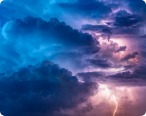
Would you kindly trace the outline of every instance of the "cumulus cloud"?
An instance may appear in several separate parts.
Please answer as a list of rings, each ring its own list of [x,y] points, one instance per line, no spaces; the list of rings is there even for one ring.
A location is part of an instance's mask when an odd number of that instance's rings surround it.
[[[144,65],[138,67],[131,65],[132,66],[128,65],[130,66],[125,66],[125,68],[135,68],[132,72],[124,70],[123,72],[119,72],[114,74],[104,75],[106,74],[101,71],[99,72],[86,72],[78,73],[76,76],[85,82],[92,82],[97,81],[99,83],[109,84],[113,84],[113,85],[118,87],[119,86],[123,87],[125,86],[129,86],[134,87],[132,86],[137,86],[141,87],[142,86],[146,86],[146,79],[145,75],[146,75],[145,69],[146,71],[146,66]]]
[[[125,51],[127,47],[125,46],[120,46],[120,47],[116,52],[116,53],[121,51]]]
[[[73,29],[69,26],[67,25],[63,22],[59,22],[59,20],[55,18],[50,19],[49,23],[45,21],[40,18],[36,18],[29,17],[25,18],[24,19],[24,20],[17,19],[6,24],[3,28],[3,34],[7,40],[11,38],[15,40],[16,39],[22,39],[22,35],[23,36],[31,35],[35,37],[31,40],[28,38],[26,38],[26,41],[36,42],[41,42],[45,44],[46,41],[49,45],[49,43],[53,42],[57,44],[64,44],[68,46],[79,46],[81,45],[86,47],[87,46],[91,47],[95,45],[96,45],[96,43],[94,39],[91,35],[87,34],[88,33],[84,34],[83,33]],[[42,37],[42,39],[38,39],[41,37]],[[39,36],[38,38],[36,37]],[[69,38],[71,39],[68,39]]]
[[[114,21],[115,20],[116,21],[112,24],[115,26],[120,27],[130,27],[135,26],[135,27],[140,25],[143,20],[142,21],[142,17],[133,15],[134,16],[129,16],[119,17],[115,17]]]
[[[41,62],[34,66],[30,65],[26,67],[20,69],[16,72],[7,73],[3,73],[1,74],[0,83],[0,89],[1,87],[0,93],[1,97],[0,98],[0,109],[2,113],[3,114],[7,116],[13,116],[11,115],[20,116],[20,115],[25,116],[27,115],[32,116],[36,115],[39,116],[45,116],[49,115],[52,116],[55,112],[60,111],[63,109],[73,108],[82,103],[83,103],[88,100],[89,96],[93,95],[94,94],[94,90],[98,88],[98,85],[94,82],[90,82],[80,83],[76,77],[72,76],[71,72],[66,69],[61,68],[57,65],[53,63],[46,60],[46,61]]]
[[[131,54],[126,55],[125,57],[120,60],[122,61],[129,61],[127,60],[135,58],[138,54],[137,50],[136,52],[134,52]]]
[[[88,62],[95,67],[105,68],[109,68],[113,65],[110,63],[106,60],[98,60],[92,59],[88,59],[87,62]]]
[[[145,76],[146,74],[145,69],[146,69],[145,65],[137,67],[136,68],[133,72],[131,72],[127,71],[111,75],[107,76],[106,79],[106,80],[110,80],[111,83],[112,81],[116,84],[117,82],[117,85],[124,86],[122,85],[131,86],[146,86],[146,80]]]
[[[100,33],[103,32],[107,34],[108,36],[108,40],[110,37],[112,33],[113,37],[118,35],[125,36],[127,39],[127,36],[141,36],[139,35],[143,32],[141,32],[141,28],[144,22],[145,22],[144,17],[137,15],[131,15],[131,14],[127,16],[128,15],[122,15],[115,13],[111,18],[110,17],[111,21],[107,21],[106,24],[107,25],[93,25],[89,24],[85,25],[82,26],[82,30],[85,30],[92,31]]]
[[[76,76],[82,80],[86,82],[92,82],[96,81],[100,82],[102,80],[103,82],[104,78],[103,80],[104,74],[100,72],[81,72],[83,73],[78,73]]]
[[[112,33],[109,29],[102,29],[102,33],[103,31],[106,35],[107,34],[108,38],[108,42],[110,39],[110,35],[111,37]]]
[[[33,62],[35,63],[41,60],[48,58],[53,59],[51,58],[55,56],[55,54],[59,54],[64,53],[61,55],[68,53],[76,53],[77,56],[81,56],[85,55],[94,54],[98,53],[100,49],[98,46],[99,42],[89,34],[80,32],[67,25],[63,22],[59,22],[59,20],[55,18],[51,18],[49,22],[42,20],[44,19],[38,18],[27,17],[22,20],[20,19],[15,19],[9,22],[3,26],[2,31],[2,35],[4,36],[5,40],[1,43],[2,49],[3,47],[2,52],[6,54],[1,55],[1,59],[3,60],[3,64],[1,64],[5,67],[15,67],[17,63],[17,65],[26,65],[30,63],[32,64]],[[5,65],[7,56],[10,56],[12,61],[11,60],[12,63],[8,65],[8,64]],[[11,54],[8,54],[8,51],[10,47],[11,49]],[[69,56],[65,58],[70,58],[70,56]],[[13,56],[14,58],[16,61],[13,60]],[[61,59],[64,60],[66,59]]]

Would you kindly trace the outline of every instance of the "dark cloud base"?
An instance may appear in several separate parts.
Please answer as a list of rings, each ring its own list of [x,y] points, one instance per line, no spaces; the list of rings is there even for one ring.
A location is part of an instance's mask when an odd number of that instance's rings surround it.
[[[137,50],[136,52],[134,52],[131,54],[126,55],[125,57],[121,59],[122,63],[124,61],[128,61],[130,59],[136,58],[136,57],[138,54]]]
[[[110,63],[106,60],[98,60],[92,59],[88,59],[87,62],[89,62],[90,65],[95,67],[106,68],[104,69],[112,67],[112,64]]]
[[[94,82],[90,82],[80,83],[76,77],[71,75],[71,74],[72,73],[65,69],[60,68],[59,66],[51,62],[47,61],[43,61],[34,66],[29,65],[28,67],[22,68],[20,69],[16,72],[7,73],[3,73],[1,74],[0,83],[0,110],[4,116],[10,116],[53,116],[55,112],[59,112],[62,109],[74,108],[78,105],[87,101],[90,96],[94,94],[94,90],[98,88],[98,85]]]

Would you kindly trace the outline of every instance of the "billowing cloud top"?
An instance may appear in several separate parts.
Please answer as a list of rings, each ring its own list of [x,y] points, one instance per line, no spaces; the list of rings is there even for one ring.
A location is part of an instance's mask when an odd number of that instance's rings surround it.
[[[62,108],[73,108],[82,103],[88,100],[88,97],[93,94],[93,92],[98,86],[95,82],[91,82],[83,83],[79,82],[77,78],[71,74],[68,70],[60,68],[59,66],[54,64],[54,63],[47,61],[43,61],[34,66],[29,65],[29,66],[20,69],[16,72],[11,72],[3,73],[1,74],[0,83],[1,93],[0,91],[1,96],[0,101],[1,101],[0,105],[0,109],[5,115],[10,116],[20,116],[20,115],[24,116],[29,115],[29,116],[40,115],[47,116],[48,114],[50,115],[54,115],[54,113],[58,111]],[[56,113],[55,115],[60,115]]]

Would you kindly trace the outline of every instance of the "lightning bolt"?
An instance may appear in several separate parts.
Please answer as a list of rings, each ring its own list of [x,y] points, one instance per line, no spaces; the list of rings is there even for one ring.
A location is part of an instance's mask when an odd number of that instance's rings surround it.
[[[116,106],[116,107],[114,111],[113,116],[115,116],[118,108],[118,104],[116,100],[116,98],[113,94],[113,101],[115,102]]]

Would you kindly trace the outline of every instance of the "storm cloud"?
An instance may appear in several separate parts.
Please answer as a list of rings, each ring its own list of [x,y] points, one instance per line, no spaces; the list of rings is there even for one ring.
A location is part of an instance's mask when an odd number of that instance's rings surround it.
[[[125,51],[127,47],[125,46],[120,46],[120,47],[116,52],[116,53],[121,51]]]
[[[59,20],[55,18],[51,18],[48,22],[43,20],[40,18],[25,17],[24,20],[16,19],[13,20],[4,25],[2,29],[2,34],[5,38],[1,44],[2,48],[2,52],[6,53],[3,56],[1,53],[1,58],[3,61],[3,67],[8,67],[12,68],[19,64],[21,65],[25,64],[26,65],[38,62],[39,61],[46,59],[46,58],[51,59],[57,54],[63,53],[65,53],[63,54],[76,52],[76,55],[80,56],[82,56],[78,54],[87,54],[87,55],[91,54],[95,54],[99,52],[100,48],[99,46],[98,48],[99,42],[89,34],[80,32],[77,30],[73,29],[69,26],[67,25],[63,22],[59,22]],[[12,57],[11,61],[12,63],[8,65],[9,64],[5,64],[7,55],[8,56]],[[8,53],[9,48],[11,48],[11,54]],[[27,61],[27,63],[26,63],[22,61]],[[15,60],[12,59],[14,58]]]
[[[115,83],[116,83],[121,86],[121,85],[132,86],[146,86],[146,80],[145,73],[146,75],[145,69],[146,69],[145,65],[137,67],[133,72],[131,72],[127,71],[119,73],[112,75],[107,76],[106,78],[107,82],[109,79],[111,83],[111,79],[113,81],[115,81]]]
[[[122,61],[127,61],[127,60],[135,58],[138,54],[137,50],[136,52],[134,52],[131,54],[126,55],[125,57],[120,60]]]
[[[98,60],[92,59],[88,59],[87,62],[88,62],[92,65],[96,67],[107,68],[109,68],[113,65],[110,63],[106,60]]]
[[[64,9],[71,13],[75,14],[76,15],[80,15],[81,17],[90,18],[97,18],[109,16],[107,15],[112,12],[112,9],[109,7],[105,5],[101,2],[94,0],[92,0],[84,2],[84,0],[77,0],[76,2],[72,3],[60,3],[59,6]]]
[[[145,74],[146,66],[146,3],[142,0],[67,0],[3,0],[0,5],[0,47],[1,45],[0,54],[0,112],[6,116],[79,116],[102,116],[113,115],[115,109],[115,105],[118,104],[116,115],[121,116],[125,114],[125,116],[139,116],[144,114],[146,105],[145,95],[146,87],[146,72]]]
[[[104,79],[103,78],[104,76],[105,75],[100,72],[81,72],[83,73],[79,73],[78,72],[77,77],[82,79],[83,81],[88,82],[92,82],[97,81],[98,83],[101,79],[103,82]]]
[[[46,61],[41,62],[34,66],[29,65],[29,66],[20,69],[16,72],[6,73],[1,74],[0,83],[0,96],[1,94],[0,101],[0,109],[3,115],[10,116],[14,115],[17,116],[23,115],[22,116],[30,115],[28,116],[35,116],[33,115],[42,116],[53,115],[55,111],[60,111],[61,109],[72,108],[73,108],[82,103],[88,100],[89,96],[94,94],[94,90],[98,88],[98,85],[94,82],[92,82],[80,83],[76,77],[74,76],[66,69],[61,68],[57,65],[53,63],[46,60]]]

